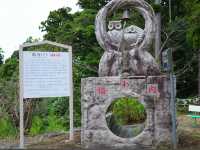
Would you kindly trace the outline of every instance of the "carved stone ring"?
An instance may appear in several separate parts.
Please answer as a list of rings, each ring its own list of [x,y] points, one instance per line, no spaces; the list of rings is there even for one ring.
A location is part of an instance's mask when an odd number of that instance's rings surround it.
[[[154,20],[155,16],[154,12],[152,8],[148,3],[143,0],[112,0],[104,7],[98,12],[96,19],[96,26],[95,31],[97,39],[101,47],[105,50],[107,50],[110,42],[111,44],[112,42],[107,33],[107,27],[106,23],[107,17],[108,17],[113,14],[116,10],[123,8],[130,8],[128,9],[134,8],[142,15],[145,21],[144,38],[144,39],[139,46],[139,50],[147,50],[150,46],[151,45],[154,34],[155,29]]]

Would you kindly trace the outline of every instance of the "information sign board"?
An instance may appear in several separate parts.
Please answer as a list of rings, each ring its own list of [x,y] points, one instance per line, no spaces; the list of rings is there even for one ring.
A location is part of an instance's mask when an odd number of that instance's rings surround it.
[[[23,54],[23,88],[24,88],[23,92],[24,98],[33,98],[52,97],[57,97],[70,96],[70,75],[69,54],[66,52],[44,52],[24,51]]]
[[[24,98],[34,98],[55,97],[69,97],[69,111],[70,125],[70,129],[69,140],[73,140],[74,135],[73,134],[73,88],[72,65],[72,48],[71,46],[53,42],[49,41],[40,41],[42,42],[31,43],[27,43],[20,46],[19,57],[19,72],[20,94],[19,92],[20,98],[20,103],[19,107],[20,111],[20,149],[24,149]],[[37,50],[33,51],[24,51],[23,49],[25,48],[43,45],[47,45],[46,44],[68,50],[68,52],[52,52],[52,50],[47,51],[43,52]]]

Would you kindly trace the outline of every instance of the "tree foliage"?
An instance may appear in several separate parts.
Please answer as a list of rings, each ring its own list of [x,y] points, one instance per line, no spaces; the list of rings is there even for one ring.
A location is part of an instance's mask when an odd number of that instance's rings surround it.
[[[99,1],[93,0],[79,0],[78,4],[82,7],[80,8],[87,9],[91,9],[98,10],[99,9],[106,4],[108,4],[106,3],[112,0],[97,0]]]
[[[3,63],[4,55],[3,56],[3,51],[0,47],[0,65],[4,64]]]
[[[187,13],[186,20],[187,18],[188,23],[190,23],[188,27],[187,34],[188,42],[194,47],[192,48],[199,49],[200,47],[200,23],[199,25],[200,19],[200,4],[199,0],[191,0],[191,2],[185,1],[185,2]]]

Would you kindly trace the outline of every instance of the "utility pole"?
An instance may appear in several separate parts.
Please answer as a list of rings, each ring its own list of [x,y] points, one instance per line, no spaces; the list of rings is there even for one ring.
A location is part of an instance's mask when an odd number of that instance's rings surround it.
[[[200,98],[200,48],[198,51],[198,97]],[[200,105],[200,99],[199,102],[198,102]]]
[[[167,49],[161,52],[160,52],[161,38],[161,14],[159,11],[156,15],[156,21],[155,19],[156,25],[156,32],[155,45],[155,49],[156,59],[159,60],[160,60],[159,55],[161,53],[161,60],[162,68],[164,72],[168,73],[168,74],[170,78],[170,108],[171,114],[172,128],[171,132],[173,148],[175,150],[177,149],[177,137],[176,128],[177,130],[176,123],[176,76],[174,75],[173,64],[172,48]],[[172,21],[171,4],[171,0],[169,0],[169,23],[173,22]],[[161,2],[161,0],[155,0],[155,4],[160,4]],[[200,77],[200,73],[199,71],[199,75]],[[200,53],[199,54],[200,56]],[[199,88],[200,90],[200,87]]]
[[[170,71],[169,75],[170,74],[171,90],[171,101],[170,105],[171,109],[172,123],[172,137],[173,149],[176,150],[177,148],[177,141],[176,126],[176,92],[175,94],[176,88],[176,76],[174,75],[173,62],[172,50],[170,47],[169,52],[169,62],[171,67]]]
[[[172,2],[173,1],[169,0],[169,21],[171,24],[172,20]]]
[[[169,74],[170,80],[170,109],[171,113],[172,127],[172,132],[171,130],[172,135],[170,136],[172,136],[172,140],[173,148],[174,150],[177,149],[177,142],[176,125],[176,76],[174,75],[173,66],[173,65],[172,48],[171,48],[164,50],[162,53],[162,65],[163,71]]]
[[[156,27],[155,42],[155,55],[156,61],[157,59],[160,63],[160,57],[159,53],[160,55],[161,41],[161,12],[156,12],[155,17],[155,22],[156,26],[155,29]],[[161,1],[163,0],[155,0],[155,4],[159,6],[161,6]]]
[[[169,52],[170,56],[169,58],[169,62],[171,63],[169,63],[171,67],[169,68],[171,68],[170,73],[171,90],[171,104],[170,108],[171,106],[172,123],[172,137],[173,149],[177,149],[177,142],[176,125],[176,76],[174,74],[173,65],[173,61],[172,50],[170,47]],[[172,10],[172,5],[171,0],[169,0],[169,22],[171,25],[172,21],[172,13],[171,8]]]

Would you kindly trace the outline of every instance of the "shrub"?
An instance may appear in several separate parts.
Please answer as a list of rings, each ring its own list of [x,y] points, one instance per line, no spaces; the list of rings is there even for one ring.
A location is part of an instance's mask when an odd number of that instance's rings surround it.
[[[43,119],[38,116],[34,116],[32,121],[32,125],[30,131],[30,135],[32,136],[43,133],[45,128],[44,126],[44,122]]]
[[[65,125],[65,121],[64,121],[63,117],[59,117],[52,113],[51,112],[47,118],[48,125],[46,131],[49,132],[65,131],[66,131],[66,128],[68,128],[63,125]]]
[[[134,98],[121,98],[119,99],[118,99],[112,103],[108,111],[111,111],[112,113],[116,118],[119,124],[124,125],[129,125],[131,124],[144,122],[144,121],[146,118],[146,114],[144,106]]]
[[[10,117],[9,119],[8,115],[1,117],[0,120],[0,138],[11,137],[15,137],[17,134],[17,130],[12,123]]]

